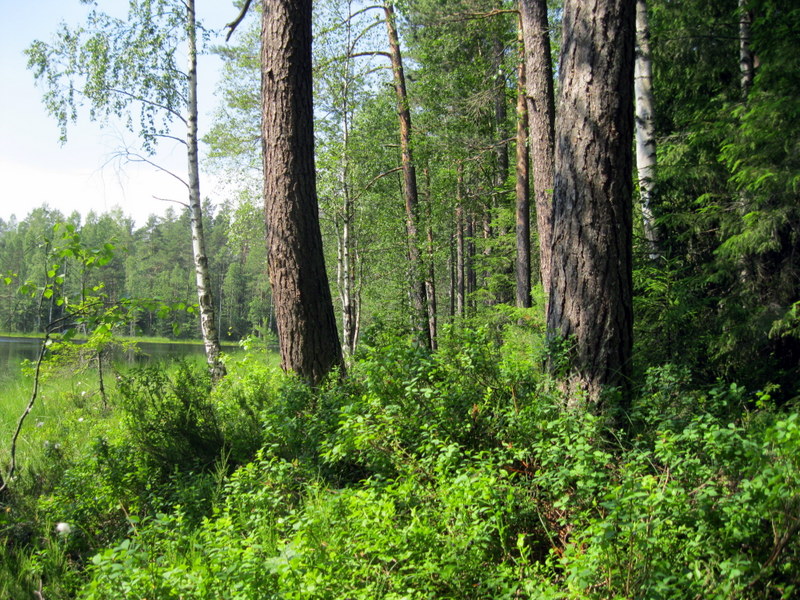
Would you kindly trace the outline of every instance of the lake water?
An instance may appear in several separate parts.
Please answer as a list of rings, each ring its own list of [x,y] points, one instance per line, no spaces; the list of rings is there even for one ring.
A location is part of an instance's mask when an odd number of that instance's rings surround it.
[[[17,373],[23,359],[34,360],[38,357],[41,341],[35,338],[6,337],[0,336],[0,381]],[[189,344],[138,342],[139,353],[121,353],[115,358],[132,364],[162,359],[172,359],[182,357],[202,356],[205,348],[199,344]],[[229,352],[237,350],[238,346],[224,346],[224,351]]]

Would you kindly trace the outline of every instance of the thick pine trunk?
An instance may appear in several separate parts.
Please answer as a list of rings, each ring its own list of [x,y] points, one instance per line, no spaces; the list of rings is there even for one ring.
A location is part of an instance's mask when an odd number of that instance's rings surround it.
[[[551,290],[548,314],[548,329],[551,335],[561,337],[570,347],[571,391],[586,390],[589,402],[597,403],[605,386],[627,387],[631,370],[632,334],[632,157],[635,0],[566,0],[564,12],[564,34],[561,58],[555,168]]]
[[[199,176],[198,138],[197,69],[195,9],[194,0],[188,0],[187,5],[187,28],[189,44],[187,141],[189,198],[191,223],[193,258],[194,260],[201,329],[207,360],[213,380],[218,380],[225,375],[225,368],[220,359],[221,350],[215,318],[215,312],[212,294],[211,280],[206,252],[202,218],[202,211]]]
[[[528,117],[525,93],[525,67],[523,55],[518,66],[517,121],[516,148],[516,172],[515,195],[516,234],[515,293],[516,307],[527,308],[531,306],[531,272],[530,249],[530,206],[528,134]]]
[[[644,233],[648,243],[651,261],[659,257],[659,241],[651,207],[655,200],[656,164],[656,150],[654,100],[652,81],[652,63],[649,40],[649,31],[646,0],[636,0],[636,51],[634,84],[635,90],[635,107],[636,163]]]
[[[334,367],[342,365],[342,356],[323,253],[318,211],[315,174],[312,95],[311,18],[312,0],[264,0],[262,26],[262,135],[265,183],[264,187],[267,228],[268,262],[283,369],[296,373],[315,385]]]
[[[541,280],[545,291],[549,290],[551,273],[552,197],[554,161],[554,128],[555,112],[553,75],[546,0],[519,0],[525,53],[525,75],[527,94],[530,146],[539,244]]]
[[[410,281],[410,295],[412,304],[414,329],[425,346],[431,347],[430,333],[427,323],[426,288],[419,244],[418,224],[418,192],[416,172],[411,145],[411,115],[406,88],[406,84],[393,4],[385,1],[383,5],[389,43],[389,50],[396,96],[400,135],[401,161],[403,172],[403,188],[405,208]]]

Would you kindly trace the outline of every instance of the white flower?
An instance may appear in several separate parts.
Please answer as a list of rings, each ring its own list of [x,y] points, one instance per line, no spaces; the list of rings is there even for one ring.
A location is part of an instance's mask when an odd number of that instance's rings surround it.
[[[79,419],[78,417],[78,422],[81,423],[85,420],[83,419],[85,418],[81,417]]]
[[[71,532],[71,527],[68,523],[64,522],[58,522],[55,527],[56,532],[60,535],[65,536],[69,535]]]

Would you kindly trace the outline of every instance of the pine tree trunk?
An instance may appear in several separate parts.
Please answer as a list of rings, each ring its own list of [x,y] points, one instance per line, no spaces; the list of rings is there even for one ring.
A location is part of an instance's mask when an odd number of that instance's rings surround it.
[[[317,201],[314,156],[311,43],[312,39],[312,0],[264,0],[262,26],[262,135],[265,183],[264,187],[269,269],[283,369],[297,373],[312,384],[318,383],[332,368],[343,364],[341,351],[323,253]]]
[[[195,0],[187,0],[187,27],[189,42],[187,141],[189,197],[192,244],[200,318],[201,330],[208,364],[214,382],[225,375],[225,368],[220,359],[221,350],[216,323],[210,276],[203,227],[199,175],[198,141],[197,69]]]
[[[651,207],[655,199],[656,165],[656,150],[654,100],[652,81],[652,63],[649,40],[649,31],[646,0],[636,0],[636,51],[634,84],[635,90],[635,111],[636,161],[644,233],[649,246],[650,260],[657,260],[659,256],[659,241]]]
[[[539,245],[541,281],[547,295],[550,288],[551,271],[552,199],[554,160],[554,130],[555,112],[553,76],[546,0],[519,0],[524,43],[531,161],[533,166],[533,178]]]
[[[466,216],[465,233],[466,240],[465,269],[466,290],[465,297],[465,314],[474,314],[475,303],[474,296],[477,289],[477,276],[474,263],[474,258],[476,253],[475,234],[475,214],[470,210]]]
[[[554,189],[553,240],[551,295],[548,313],[548,330],[551,336],[560,336],[570,347],[571,391],[584,390],[590,403],[598,403],[604,386],[628,387],[631,370],[632,334],[632,171],[633,93],[635,0],[566,0],[564,12],[564,34],[561,58]]]
[[[384,2],[383,7],[387,29],[392,69],[397,102],[397,111],[399,120],[401,155],[401,162],[403,170],[403,189],[405,206],[410,282],[410,295],[412,304],[414,328],[424,346],[431,347],[431,341],[427,322],[426,291],[419,243],[418,224],[418,193],[416,172],[411,145],[411,114],[408,99],[402,59],[395,19],[393,3]]]
[[[515,210],[516,220],[516,236],[515,291],[516,307],[527,308],[531,306],[531,272],[530,249],[530,206],[528,132],[528,117],[525,93],[525,67],[523,54],[520,58],[518,70],[517,117],[516,152],[516,179],[515,188],[516,206]]]

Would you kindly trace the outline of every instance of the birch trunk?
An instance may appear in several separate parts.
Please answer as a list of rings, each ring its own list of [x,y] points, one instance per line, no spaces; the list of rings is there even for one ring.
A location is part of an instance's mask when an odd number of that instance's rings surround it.
[[[456,229],[456,302],[455,312],[458,316],[463,318],[465,315],[465,296],[466,284],[465,277],[466,273],[465,250],[465,224],[463,202],[463,167],[459,164],[458,170],[457,189],[457,202],[455,211]]]
[[[428,328],[431,349],[435,350],[437,346],[437,305],[435,279],[434,244],[434,239],[432,223],[432,210],[430,190],[430,179],[428,170],[425,168],[425,173],[426,191],[425,195],[426,217],[427,255],[427,275],[425,279],[426,299],[428,318]]]
[[[187,143],[189,198],[193,256],[194,260],[201,329],[207,361],[211,372],[212,380],[216,381],[225,375],[225,368],[220,359],[221,350],[216,323],[210,276],[203,229],[199,174],[198,142],[197,63],[195,0],[187,0],[188,64]]]
[[[754,64],[754,57],[750,45],[751,35],[752,15],[747,7],[749,0],[739,0],[738,4],[739,16],[739,42],[741,89],[742,97],[746,99],[753,84],[755,67]]]
[[[648,243],[651,261],[659,258],[659,241],[652,211],[652,206],[655,200],[656,167],[657,163],[656,150],[653,85],[652,80],[652,62],[649,39],[649,30],[646,0],[636,0],[636,49],[634,85],[635,109],[636,164],[644,233]]]

